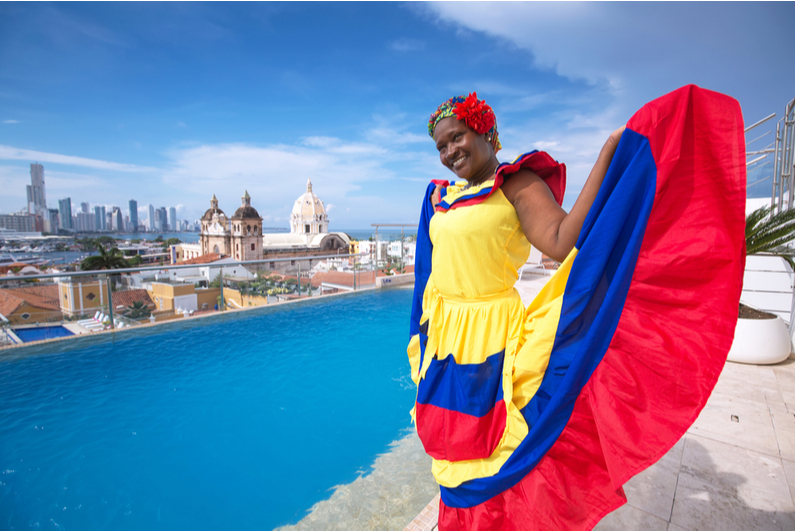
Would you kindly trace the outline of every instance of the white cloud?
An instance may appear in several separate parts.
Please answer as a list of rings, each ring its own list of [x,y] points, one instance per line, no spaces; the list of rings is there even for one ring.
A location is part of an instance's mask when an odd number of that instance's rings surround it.
[[[146,172],[157,171],[154,168],[129,164],[119,163],[81,157],[49,153],[0,145],[0,160],[19,160],[45,162],[105,170],[110,170],[124,172]]]
[[[26,207],[27,201],[25,185],[30,183],[30,176],[28,171],[23,168],[11,166],[0,166],[0,189],[4,190],[0,197],[0,213],[6,213],[15,212],[22,208]]]
[[[300,146],[279,145],[225,144],[202,145],[175,149],[166,154],[171,160],[164,172],[163,181],[170,188],[183,190],[180,196],[203,212],[213,194],[218,197],[221,208],[231,213],[236,209],[245,190],[251,195],[252,203],[262,216],[284,210],[284,216],[288,214],[296,197],[305,191],[307,179],[312,179],[314,192],[330,206],[344,202],[350,194],[359,192],[363,183],[373,183],[394,177],[386,164],[400,156],[378,145],[343,141],[336,137],[307,137]]]
[[[555,141],[537,141],[532,144],[535,149],[542,150],[548,150],[559,147],[559,143]]]
[[[187,126],[184,122],[180,121],[178,121],[176,125],[176,127],[181,128],[187,128]]]
[[[399,52],[406,52],[423,51],[425,48],[425,42],[414,39],[403,38],[390,42],[388,46],[391,50]]]
[[[330,203],[326,205],[326,212],[329,213],[335,208],[335,205],[331,203]]]
[[[8,120],[3,120],[3,122],[1,123],[8,124],[12,124],[21,123],[17,120],[11,119],[6,119]]]
[[[793,20],[791,7],[786,5],[743,3],[631,3],[519,2],[497,3],[470,2],[458,3],[438,2],[420,6],[440,22],[486,34],[529,52],[528,62],[538,68],[552,70],[571,80],[584,80],[593,86],[606,88],[616,99],[615,103],[625,112],[631,112],[652,99],[688,83],[694,83],[732,95],[747,107],[751,101],[770,105],[769,94],[783,94],[780,101],[771,102],[783,106],[791,95],[793,76],[791,69],[781,69],[785,55],[779,51],[792,47],[788,38]],[[767,83],[759,84],[756,79],[765,79]],[[763,111],[755,111],[755,115],[764,116]]]
[[[421,135],[414,133],[397,131],[391,128],[373,128],[368,131],[368,137],[377,140],[389,142],[393,145],[403,145],[413,143],[421,143],[419,142],[430,143],[430,138],[426,135]]]
[[[483,97],[501,96],[511,104],[495,106],[506,155],[517,155],[531,146],[543,148],[567,164],[569,176],[569,197],[576,196],[609,133],[627,120],[641,105],[682,85],[693,83],[728,94],[740,100],[748,121],[756,120],[782,107],[792,96],[791,91],[795,78],[791,69],[780,68],[786,61],[785,52],[792,45],[786,39],[793,19],[790,6],[774,4],[733,3],[584,3],[562,2],[457,3],[438,2],[417,7],[443,25],[480,33],[527,52],[527,66],[556,73],[563,78],[553,89],[536,88],[536,94],[519,86],[496,82],[472,83]],[[535,120],[525,119],[519,111],[532,111]]]

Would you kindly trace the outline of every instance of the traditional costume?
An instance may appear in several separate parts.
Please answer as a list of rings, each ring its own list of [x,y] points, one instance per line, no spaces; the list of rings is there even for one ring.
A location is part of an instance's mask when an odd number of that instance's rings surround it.
[[[530,250],[514,208],[499,189],[504,179],[521,168],[529,168],[546,181],[560,205],[565,187],[565,167],[543,152],[527,153],[511,164],[500,164],[493,179],[476,186],[444,183],[443,198],[435,210],[430,201],[436,182],[426,190],[418,236],[409,361],[418,392],[413,417],[441,490],[439,529],[588,529],[626,501],[621,485],[664,455],[679,440],[703,408],[719,376],[733,338],[744,269],[745,148],[741,111],[735,99],[689,85],[647,104],[630,119],[574,249],[527,309],[513,286]],[[475,132],[494,131],[490,140],[497,147],[496,121],[486,120]]]

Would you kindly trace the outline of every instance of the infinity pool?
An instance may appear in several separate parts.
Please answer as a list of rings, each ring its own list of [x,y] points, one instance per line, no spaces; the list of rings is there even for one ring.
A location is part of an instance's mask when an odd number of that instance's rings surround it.
[[[0,529],[191,529],[268,529],[299,521],[313,504],[330,496],[332,486],[353,482],[410,424],[408,412],[415,394],[405,353],[411,290],[381,290],[278,308],[235,313],[108,335],[0,351]]]

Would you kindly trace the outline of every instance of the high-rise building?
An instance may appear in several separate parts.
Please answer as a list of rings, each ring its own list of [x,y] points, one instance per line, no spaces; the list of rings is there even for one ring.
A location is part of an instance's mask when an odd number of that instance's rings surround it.
[[[59,228],[67,230],[73,230],[72,218],[71,203],[71,198],[66,198],[59,200],[59,216],[60,224]]]
[[[106,230],[105,231],[109,230],[110,225],[107,220],[108,220],[108,217],[106,211],[106,207],[103,205],[101,208],[102,230]]]
[[[31,214],[45,216],[47,211],[45,190],[44,171],[43,166],[37,163],[30,163],[31,185],[26,186],[28,205],[28,212]]]
[[[57,228],[58,228],[60,224],[59,219],[59,209],[47,209],[49,224],[50,228],[48,232],[57,232]]]
[[[95,214],[80,211],[74,217],[74,227],[75,231],[80,232],[94,232],[96,225],[96,218]]]
[[[27,213],[23,210],[21,213],[5,214],[0,214],[0,228],[16,232],[35,232],[35,216]]]
[[[155,217],[155,227],[158,232],[165,231],[167,230],[168,222],[167,215],[167,211],[165,207],[161,207],[157,209]]]
[[[105,220],[104,225],[104,230],[109,231],[113,230],[112,229],[113,221],[113,217],[111,212],[106,212],[104,215]],[[103,208],[103,213],[104,211],[104,206]]]
[[[104,216],[102,210],[100,206],[95,206],[94,208],[95,226],[95,230],[99,231],[103,230],[104,220]]]
[[[150,232],[154,232],[156,230],[155,225],[155,210],[152,204],[148,204],[148,229]]]
[[[57,232],[58,227],[53,227],[49,225],[49,215],[46,203],[46,199],[43,166],[37,163],[30,164],[31,184],[26,187],[28,207],[27,212],[35,216],[35,231]]]
[[[89,213],[90,211],[90,206],[88,202],[82,202],[81,205],[81,211],[84,213]]]
[[[130,230],[134,232],[137,231],[138,222],[137,201],[132,198],[129,202],[129,217],[131,229]]]
[[[172,231],[178,231],[179,229],[177,225],[176,212],[176,211],[175,207],[170,207],[169,210],[169,229]]]
[[[124,219],[122,211],[119,207],[113,207],[113,231],[124,232],[125,230]]]

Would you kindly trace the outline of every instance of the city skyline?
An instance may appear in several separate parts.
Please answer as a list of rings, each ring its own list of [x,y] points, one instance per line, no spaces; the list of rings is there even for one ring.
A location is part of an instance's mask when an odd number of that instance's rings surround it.
[[[545,149],[569,167],[569,186],[563,205],[570,209],[606,136],[646,102],[689,82],[738,98],[748,124],[781,110],[795,95],[795,73],[788,67],[788,33],[795,19],[793,3],[608,3],[254,4],[0,4],[0,148],[0,213],[16,212],[28,204],[29,164],[45,165],[49,209],[60,199],[121,207],[136,198],[140,218],[149,218],[148,203],[175,208],[178,218],[198,219],[214,193],[222,204],[233,204],[248,189],[267,225],[286,227],[292,202],[308,177],[325,200],[333,227],[363,228],[374,222],[417,222],[419,199],[429,179],[452,177],[440,164],[425,127],[430,112],[447,97],[473,91],[494,106],[504,149],[498,156],[503,162],[531,149]],[[763,180],[771,164],[749,173],[749,184]],[[762,183],[748,192],[765,196],[769,187]],[[773,120],[754,131],[760,136],[776,126]]]

